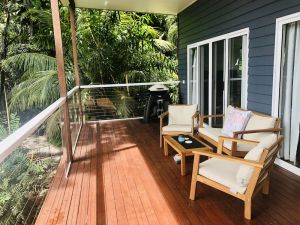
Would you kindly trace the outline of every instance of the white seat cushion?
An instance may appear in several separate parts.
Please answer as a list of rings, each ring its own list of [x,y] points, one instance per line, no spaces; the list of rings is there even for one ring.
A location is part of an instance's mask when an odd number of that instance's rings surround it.
[[[212,139],[217,142],[218,142],[219,135],[220,136],[222,136],[222,128],[214,128],[210,127],[206,127],[204,128],[199,128],[198,131],[199,133],[203,134],[208,137]]]
[[[209,137],[215,141],[218,142],[219,135],[220,136],[224,136],[222,133],[222,129],[220,128],[215,128],[207,127],[205,128],[200,128],[198,129],[199,133],[201,133]],[[255,145],[244,144],[238,143],[237,146],[237,151],[241,151],[246,152],[250,151]],[[225,147],[229,149],[233,148],[232,147],[232,142],[230,141],[225,141],[224,144]]]
[[[169,115],[169,124],[184,125],[192,125],[192,118],[195,113],[196,113],[197,109],[197,105],[195,104],[193,105],[169,105],[168,109]]]
[[[277,135],[272,133],[268,133],[270,134],[265,134],[265,136],[263,140],[256,146],[249,151],[244,158],[248,160],[259,161],[260,158],[262,153],[265,148],[270,148],[277,140]],[[248,184],[254,171],[254,167],[252,166],[244,165],[240,165],[237,172],[236,176],[236,180],[238,184],[242,187],[247,187]]]
[[[245,130],[250,130],[265,129],[274,128],[276,120],[276,118],[272,117],[267,117],[254,114],[252,114],[246,126]],[[254,133],[252,134],[245,134],[243,135],[243,139],[252,140],[258,140],[258,141],[263,139],[266,133]]]
[[[191,125],[178,125],[170,124],[168,125],[163,127],[162,129],[163,133],[164,131],[167,132],[192,132],[191,127]]]
[[[235,193],[239,193],[243,194],[244,193],[246,189],[245,187],[241,187],[236,181],[236,173],[240,165],[241,164],[234,163],[230,161],[214,158],[212,158],[200,163],[199,172],[200,175],[223,185],[229,188],[231,192]]]
[[[252,148],[256,146],[258,144],[250,144],[238,143],[237,146],[237,151],[244,152],[249,152]],[[229,149],[233,148],[232,147],[232,141],[224,141],[224,146]]]

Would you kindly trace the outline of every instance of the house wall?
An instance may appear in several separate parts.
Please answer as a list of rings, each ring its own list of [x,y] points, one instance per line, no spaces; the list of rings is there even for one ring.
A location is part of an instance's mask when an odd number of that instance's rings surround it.
[[[179,76],[180,80],[187,80],[187,45],[241,29],[249,27],[250,31],[249,38],[249,48],[248,91],[248,109],[254,110],[260,112],[271,114],[272,100],[273,67],[276,18],[288,15],[300,11],[300,0],[199,0],[178,15],[179,33],[179,44],[178,48],[179,68]],[[181,84],[181,95],[183,103],[187,103],[187,81],[185,84]]]

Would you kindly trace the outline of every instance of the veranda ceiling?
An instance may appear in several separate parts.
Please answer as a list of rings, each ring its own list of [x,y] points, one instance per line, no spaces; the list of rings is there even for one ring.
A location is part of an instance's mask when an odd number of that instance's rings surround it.
[[[176,15],[183,10],[193,3],[198,0],[75,0],[75,6],[78,8],[89,8],[100,9],[115,10],[126,11],[143,12],[150,13],[169,14]],[[69,6],[69,0],[60,0],[64,6]]]

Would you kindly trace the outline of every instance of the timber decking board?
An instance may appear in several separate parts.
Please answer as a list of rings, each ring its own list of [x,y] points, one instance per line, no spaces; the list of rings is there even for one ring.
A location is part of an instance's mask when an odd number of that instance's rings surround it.
[[[82,130],[74,157],[75,161],[72,166],[67,180],[64,175],[64,167],[63,158],[58,167],[57,172],[37,219],[36,225],[54,224],[89,225],[149,224],[153,225],[158,224],[164,225],[169,224],[201,224],[205,225],[214,224],[300,224],[300,204],[298,200],[300,195],[300,178],[276,166],[271,176],[270,196],[264,196],[258,193],[252,203],[253,217],[252,221],[246,221],[243,217],[243,203],[237,199],[204,185],[197,185],[196,201],[189,200],[192,164],[192,160],[187,160],[187,176],[183,177],[180,174],[180,165],[175,163],[172,157],[176,153],[171,150],[169,158],[163,155],[163,149],[159,148],[159,128],[157,123],[144,124],[139,119],[129,121],[123,121],[103,122],[84,125]]]

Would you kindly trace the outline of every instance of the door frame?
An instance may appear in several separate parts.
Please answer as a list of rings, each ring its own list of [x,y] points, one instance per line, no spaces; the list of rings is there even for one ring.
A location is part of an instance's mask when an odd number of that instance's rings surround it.
[[[274,54],[273,81],[272,104],[272,116],[277,117],[279,117],[280,98],[281,82],[281,62],[282,56],[283,26],[289,23],[300,21],[300,12],[296,13],[292,14],[278,18],[276,20],[275,41]],[[275,161],[275,165],[276,164],[299,176],[300,176],[300,168],[290,164],[283,160],[279,158],[278,157]]]
[[[282,17],[276,19],[275,41],[274,54],[273,80],[272,101],[272,116],[277,117],[279,116],[280,99],[281,81],[281,66],[282,50],[283,30],[283,26],[289,23],[300,21],[300,12],[292,14]]]
[[[242,89],[245,89],[245,94],[242,98],[241,102],[245,104],[243,107],[247,108],[248,84],[248,71],[249,49],[249,38],[250,28],[246,28],[239,30],[208,39],[191,44],[187,45],[187,98],[188,104],[191,104],[190,99],[190,84],[191,86],[190,79],[190,65],[191,61],[190,52],[193,48],[197,48],[198,55],[197,56],[197,68],[199,68],[199,48],[204,45],[209,44],[209,69],[210,67],[209,76],[209,111],[211,115],[212,105],[212,66],[213,68],[212,61],[212,43],[223,40],[225,41],[225,64],[224,69],[225,67],[224,76],[224,96],[225,100],[224,105],[224,111],[228,104],[228,94],[229,70],[228,72],[229,67],[228,63],[229,45],[229,39],[241,36],[246,36],[243,50],[245,55],[245,62],[243,70],[244,75],[242,85],[243,83]],[[199,83],[197,82],[197,89],[199,93]],[[197,76],[199,76],[199,69],[197,71]],[[199,97],[197,97],[198,101],[199,103]],[[199,77],[197,80],[199,82]]]

